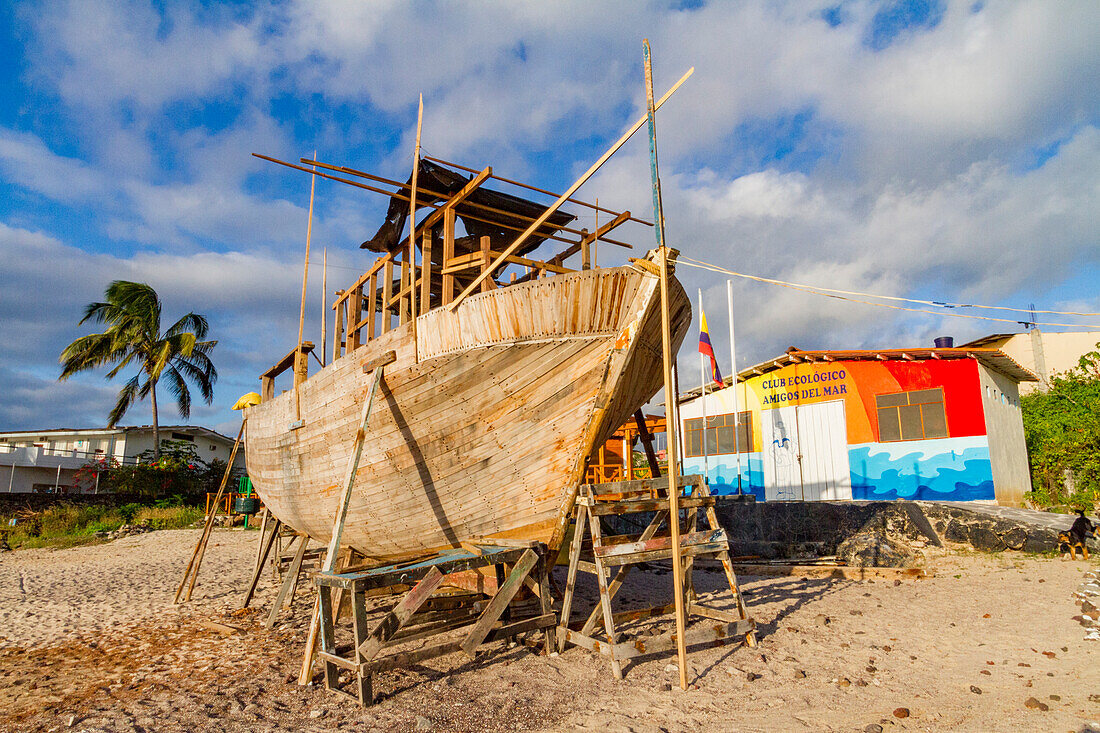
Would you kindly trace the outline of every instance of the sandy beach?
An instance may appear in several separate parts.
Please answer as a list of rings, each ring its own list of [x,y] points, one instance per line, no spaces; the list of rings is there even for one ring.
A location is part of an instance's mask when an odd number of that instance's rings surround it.
[[[615,681],[606,662],[576,647],[559,656],[537,656],[524,646],[488,645],[475,663],[458,654],[375,678],[379,702],[367,710],[322,689],[295,685],[311,598],[304,593],[270,632],[259,624],[275,595],[272,579],[265,574],[251,614],[236,614],[254,557],[256,533],[220,529],[213,535],[193,602],[173,607],[172,594],[198,535],[196,530],[154,532],[92,547],[0,554],[0,730],[144,731],[249,730],[506,731],[602,730],[606,731],[825,730],[1087,731],[1100,729],[1100,643],[1087,640],[1073,596],[1097,564],[1007,553],[996,555],[950,552],[931,558],[932,578],[894,582],[742,577],[742,586],[760,632],[756,650],[739,645],[699,650],[689,654],[691,690],[678,689],[674,655],[657,655],[626,665],[624,681]],[[633,576],[622,591],[623,606],[667,596],[671,577],[658,569]],[[720,599],[721,574],[702,570],[695,579],[701,593]],[[241,630],[225,635],[202,624],[213,619]]]

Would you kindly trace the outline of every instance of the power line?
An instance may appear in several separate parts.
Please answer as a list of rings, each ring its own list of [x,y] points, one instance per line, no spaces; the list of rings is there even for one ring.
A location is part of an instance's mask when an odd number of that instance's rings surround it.
[[[983,308],[1024,312],[1029,310],[1005,307],[953,304],[944,304],[934,301],[928,301],[842,290],[799,284],[742,273],[681,255],[676,262],[688,266],[788,288],[819,296],[891,309],[930,315],[1009,323],[1024,323],[1018,319],[1009,319],[950,312],[948,308],[961,307]],[[937,306],[945,309],[936,311],[893,305],[848,297],[852,295]],[[1042,326],[1099,329],[1100,326],[1091,324],[1039,323],[1029,320],[1033,325]],[[1044,313],[1066,315],[1100,316],[1100,313],[1087,313],[1048,311],[1033,311],[1037,313]]]

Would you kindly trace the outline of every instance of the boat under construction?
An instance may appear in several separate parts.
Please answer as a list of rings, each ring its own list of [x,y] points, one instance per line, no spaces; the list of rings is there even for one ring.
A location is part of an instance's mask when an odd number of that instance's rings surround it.
[[[375,562],[394,562],[490,538],[544,541],[552,550],[561,546],[588,460],[609,436],[662,389],[662,329],[659,257],[656,250],[616,266],[597,266],[596,257],[630,246],[608,236],[623,223],[640,219],[563,196],[552,206],[497,189],[505,186],[554,195],[483,171],[425,157],[406,183],[309,159],[283,165],[390,197],[389,208],[378,232],[361,246],[378,257],[348,288],[336,291],[326,306],[334,315],[329,352],[314,361],[324,365],[310,374],[307,365],[312,344],[300,342],[262,377],[262,403],[246,409],[246,457],[254,487],[274,516],[295,530],[327,544],[348,482],[352,485],[340,542]],[[678,281],[669,277],[671,348],[675,354],[691,322],[691,305]],[[560,206],[563,202],[606,218],[590,231]],[[276,376],[292,371],[294,386],[276,395]],[[364,403],[373,400],[362,440],[357,440]],[[353,450],[362,452],[351,477],[345,476]],[[384,375],[374,384],[374,366],[385,363]]]

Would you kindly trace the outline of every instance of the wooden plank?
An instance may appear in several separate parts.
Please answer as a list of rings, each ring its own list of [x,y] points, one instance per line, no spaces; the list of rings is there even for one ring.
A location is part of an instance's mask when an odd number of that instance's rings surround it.
[[[362,286],[360,285],[352,290],[351,297],[348,303],[348,340],[349,346],[348,350],[356,350],[363,342],[361,335],[360,323],[362,319],[362,305],[363,301],[362,292]],[[354,321],[355,327],[351,327]]]
[[[443,247],[442,270],[443,274],[442,281],[442,299],[444,304],[451,302],[454,296],[455,277],[447,272],[447,267],[455,257],[455,209],[448,209],[443,218]]]
[[[376,327],[378,296],[377,289],[377,275],[372,275],[369,279],[368,286],[369,291],[367,314],[367,341],[374,339],[376,334]]]
[[[276,519],[271,532],[264,544],[260,561],[254,573],[241,608],[247,608],[255,592],[263,567],[266,562],[275,538],[278,534],[282,524],[281,520]]]
[[[668,508],[668,501],[664,499],[629,499],[610,503],[596,503],[590,508],[596,516],[618,515],[657,511]],[[715,497],[688,497],[679,499],[680,509],[713,506],[716,502]]]
[[[667,518],[667,512],[662,511],[657,513],[643,532],[639,539],[644,542],[649,540],[654,536],[661,525]],[[630,570],[630,565],[623,565],[617,572],[608,587],[609,598],[614,598],[624,582]],[[593,608],[585,623],[580,630],[582,634],[590,635],[595,627],[600,615],[598,608]],[[564,624],[568,625],[567,621],[563,620]]]
[[[522,581],[534,566],[539,556],[534,550],[527,549],[512,569],[504,583],[499,586],[497,592],[492,598],[474,627],[461,645],[462,650],[471,658],[475,658],[476,647],[480,645],[491,629],[493,623],[498,620],[522,585]]]
[[[373,659],[384,646],[428,599],[443,581],[444,576],[438,569],[433,567],[371,631],[367,638],[358,648],[360,659],[366,661]]]
[[[623,493],[647,491],[667,491],[669,484],[668,476],[624,481],[609,482],[594,484],[584,484],[596,495],[619,492]],[[697,474],[679,476],[678,485],[682,488],[694,486],[702,482],[702,476]]]
[[[186,601],[190,599],[212,530],[216,513],[230,477],[237,452],[243,438],[246,425],[246,419],[242,419],[242,423],[234,443],[222,478],[211,509],[207,515],[202,534],[197,542],[194,550],[174,597],[174,603],[178,603],[185,584],[190,577]],[[257,577],[260,569],[257,565],[256,573]]]
[[[600,597],[600,603],[604,624],[604,629],[609,642],[612,646],[610,657],[612,672],[616,679],[622,679],[622,673],[619,659],[614,653],[613,646],[617,639],[613,618],[604,567],[598,555],[594,560]],[[591,514],[586,507],[585,514],[588,519],[589,529],[594,549],[601,545],[601,535],[602,531],[599,518]]]
[[[291,587],[296,584],[309,538],[304,534],[298,534],[299,545],[292,561],[265,623],[266,628],[273,628],[279,613],[283,607]]]
[[[754,630],[756,624],[751,620],[739,620],[728,623],[706,623],[700,624],[686,632],[683,637],[683,647],[707,644],[724,644],[735,641]],[[614,648],[615,655],[621,658],[629,658],[647,654],[655,654],[677,648],[679,644],[676,633],[667,633],[659,636],[639,638],[632,641],[616,644]]]
[[[337,654],[328,653],[322,650],[318,650],[315,655],[320,661],[333,664],[343,669],[354,672],[358,672],[359,666],[355,661],[342,657]]]
[[[392,324],[391,312],[389,306],[392,299],[393,277],[393,261],[387,261],[383,270],[382,297],[382,316],[381,332],[385,333],[391,330]]]
[[[604,558],[600,561],[605,565],[614,566],[669,560],[673,558],[674,547],[670,546],[666,548]],[[692,557],[704,555],[713,555],[725,551],[728,547],[727,541],[680,546],[680,553],[682,557]]]
[[[362,372],[368,373],[374,370],[388,365],[396,361],[397,356],[395,351],[391,350],[385,352],[379,356],[362,363]]]
[[[604,561],[610,561],[621,556],[655,550],[668,549],[672,548],[672,538],[668,536],[647,538],[637,541],[605,546],[593,546],[594,555]],[[686,548],[693,545],[707,544],[727,541],[725,530],[719,529],[680,534],[680,546]]]
[[[432,242],[433,238],[431,229],[425,229],[422,237],[421,254],[422,263],[421,270],[421,280],[420,315],[427,313],[431,308],[432,252]]]
[[[198,620],[199,625],[210,630],[226,635],[242,632],[241,628],[205,619]]]
[[[293,367],[299,350],[306,354],[312,351],[315,346],[312,342],[306,341],[301,343],[300,349],[294,347],[274,365],[264,372],[260,378],[274,378]]]
[[[599,170],[606,161],[646,122],[647,118],[641,118],[578,179],[523,232],[512,243],[497,259],[470,284],[450,306],[453,311],[461,302],[473,292],[500,266],[504,256],[512,255],[523,243],[543,225],[580,186]],[[695,71],[692,67],[662,98],[655,106],[659,107]]]
[[[335,318],[332,362],[342,356],[344,344],[344,327],[347,312],[346,303],[341,302],[340,307],[336,312]]]
[[[730,623],[738,622],[744,619],[738,614],[727,611],[706,606],[693,602],[688,605],[689,614],[696,615],[719,621]]]
[[[922,579],[934,576],[921,568],[852,567],[840,566],[806,565],[773,565],[742,563],[733,563],[734,568],[739,574],[758,576],[793,576],[853,580],[864,580],[877,578],[892,579]]]

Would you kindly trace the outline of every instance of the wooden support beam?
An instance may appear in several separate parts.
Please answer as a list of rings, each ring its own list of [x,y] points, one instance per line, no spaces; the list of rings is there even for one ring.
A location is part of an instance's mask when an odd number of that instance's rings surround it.
[[[207,515],[204,527],[174,598],[174,603],[179,603],[182,590],[190,575],[190,582],[185,600],[189,601],[193,590],[213,525],[218,506],[223,495],[232,471],[237,451],[241,443],[245,428],[245,420],[243,420],[233,447],[211,509]]]
[[[528,549],[523,554],[491,599],[477,622],[466,638],[461,644],[461,648],[470,659],[475,658],[475,650],[483,641],[515,595],[523,585],[522,581],[532,569],[538,559],[538,555],[534,550]]]
[[[455,213],[454,209],[449,209],[444,216],[443,224],[442,293],[442,299],[444,304],[450,303],[454,296],[455,280],[453,274],[448,274],[447,267],[455,257]]]
[[[393,262],[391,258],[385,264],[383,270],[382,297],[382,314],[381,333],[387,333],[392,327],[391,318],[391,311],[388,309],[392,299],[393,275]]]
[[[385,645],[427,601],[430,596],[443,581],[444,575],[434,566],[394,608],[383,617],[357,649],[362,661],[372,660]]]
[[[594,174],[601,168],[603,164],[645,124],[651,113],[635,122],[619,140],[607,151],[520,235],[513,242],[495,262],[477,277],[449,306],[453,310],[457,309],[461,302],[478,288],[503,262],[503,257],[514,254],[519,247],[560,208],[562,204]],[[694,66],[654,105],[654,109],[660,107],[694,71]]]

